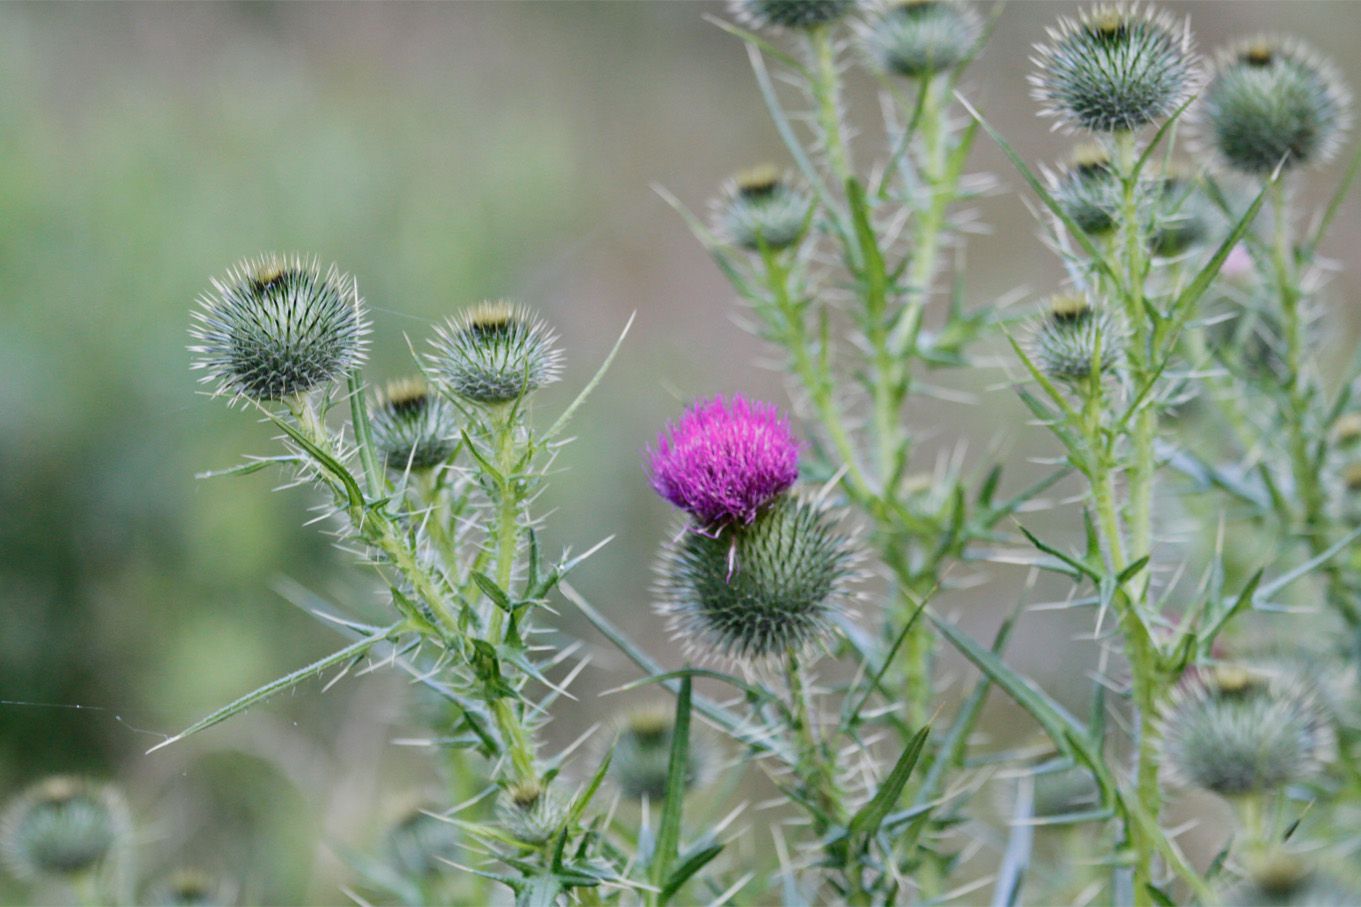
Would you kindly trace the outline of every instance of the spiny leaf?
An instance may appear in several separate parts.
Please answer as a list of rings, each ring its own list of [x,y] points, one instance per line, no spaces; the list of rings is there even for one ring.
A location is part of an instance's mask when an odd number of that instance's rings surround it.
[[[686,782],[691,714],[691,701],[692,681],[688,675],[681,679],[677,700],[671,739],[665,797],[663,802],[657,840],[649,869],[651,883],[662,887],[670,876],[671,865],[675,861],[679,848]],[[665,904],[666,898],[659,895],[654,903]]]
[[[857,811],[848,825],[848,834],[852,836],[873,836],[898,800],[917,763],[930,732],[930,726],[922,728],[909,742],[875,795]]]
[[[278,693],[288,689],[329,668],[364,654],[373,646],[389,638],[404,626],[404,621],[388,626],[306,666],[259,688],[243,696],[194,723],[183,731],[147,750],[147,754],[152,753],[226,720]]]

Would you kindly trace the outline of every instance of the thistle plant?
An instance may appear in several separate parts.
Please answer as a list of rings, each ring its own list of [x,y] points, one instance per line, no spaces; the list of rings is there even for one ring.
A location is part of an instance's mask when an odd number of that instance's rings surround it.
[[[1350,903],[1360,801],[1361,699],[1356,684],[1361,646],[1361,358],[1340,372],[1311,350],[1329,313],[1321,249],[1361,161],[1354,156],[1330,200],[1306,226],[1295,206],[1301,186],[1345,144],[1349,100],[1330,64],[1293,39],[1251,39],[1202,62],[1189,23],[1142,4],[1097,4],[1059,20],[1032,57],[1034,110],[1076,138],[1077,150],[1050,172],[1025,160],[970,101],[969,72],[1000,15],[960,0],[735,0],[718,26],[743,45],[789,163],[746,168],[714,189],[708,215],[662,191],[730,284],[753,330],[788,378],[787,403],[727,391],[658,414],[641,475],[676,521],[657,542],[649,645],[630,639],[600,608],[569,583],[597,546],[590,539],[552,559],[541,549],[539,501],[569,426],[615,353],[554,417],[541,416],[546,387],[570,383],[555,330],[524,306],[498,300],[451,311],[399,378],[370,385],[365,376],[368,321],[357,280],[307,258],[268,254],[230,268],[199,301],[190,349],[210,391],[254,412],[277,433],[281,448],[210,476],[276,469],[312,489],[337,545],[380,578],[383,620],[320,606],[339,648],[191,724],[157,751],[319,675],[363,663],[403,673],[419,689],[441,792],[377,825],[370,852],[346,851],[359,897],[406,903],[588,903],[995,904]],[[19,797],[4,819],[5,862],[16,875],[89,879],[113,861],[123,822],[98,789],[69,781]],[[1036,210],[1040,242],[1059,258],[1064,279],[990,304],[969,300],[967,236],[996,179],[969,170],[978,137],[997,143]],[[665,707],[626,711],[559,748],[544,731],[588,661],[553,619],[566,602],[638,670],[620,689],[666,694]],[[1034,425],[1051,447],[1035,478],[1015,480],[1008,451],[932,450],[921,404],[934,395],[957,405],[981,386],[1000,413]],[[1012,666],[1007,642],[1032,609],[1073,610],[1084,634],[1046,651],[1076,683],[1060,698]],[[949,616],[972,583],[1002,566],[1027,568],[990,643],[977,641]],[[1195,790],[1225,799],[1232,810],[1210,853],[1187,853],[1165,807]],[[1028,726],[1019,740],[980,733],[994,689],[1021,708]],[[188,883],[144,889],[155,902],[222,898],[229,889]],[[779,795],[756,808],[737,794],[749,763]],[[847,105],[852,80],[878,88],[878,124]],[[942,669],[944,647],[958,651],[978,678]]]

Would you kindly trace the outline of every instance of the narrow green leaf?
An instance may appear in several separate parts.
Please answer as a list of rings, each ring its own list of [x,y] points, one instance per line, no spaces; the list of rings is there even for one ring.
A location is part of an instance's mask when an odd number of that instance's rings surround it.
[[[384,491],[384,477],[376,457],[366,399],[363,392],[363,381],[361,369],[356,367],[347,374],[347,385],[351,407],[351,423],[356,445],[359,452],[369,493],[374,498],[380,497]]]
[[[1065,211],[1044,185],[1042,181],[1005,139],[960,93],[956,92],[955,97],[965,109],[982,127],[1000,148],[1024,180],[1045,206],[1058,218],[1087,255],[1096,263],[1101,271],[1118,286],[1122,286],[1123,282],[1102,251]]]
[[[670,876],[670,871],[679,849],[686,781],[690,731],[692,679],[687,675],[681,679],[672,731],[665,796],[662,807],[656,844],[649,869],[651,882],[660,888]],[[667,900],[659,895],[655,903],[664,904]]]
[[[615,343],[593,376],[559,417],[541,438],[541,442],[546,442],[557,436],[566,426],[575,413],[600,383],[617,355],[636,318],[636,311],[630,315]]]
[[[149,749],[147,755],[202,731],[238,714],[278,693],[295,686],[329,668],[364,654],[373,646],[385,640],[401,629],[405,622],[398,622],[365,637],[307,666],[275,680],[243,696],[194,723],[183,731]]]
[[[494,580],[481,571],[471,570],[469,576],[488,598],[492,603],[506,613],[513,613],[514,605],[507,592],[499,587]]]
[[[1276,183],[1272,179],[1259,193],[1211,258],[1196,275],[1178,297],[1173,306],[1173,311],[1179,313],[1179,323],[1188,320],[1193,306],[1209,288],[1232,250],[1248,231],[1265,201],[1270,187]]]
[[[1319,244],[1322,240],[1349,192],[1352,184],[1361,170],[1361,147],[1357,148],[1343,177],[1324,210],[1323,214],[1309,239],[1301,245],[1298,254],[1298,260],[1301,264],[1311,262]]]
[[[338,461],[301,432],[298,428],[265,407],[260,406],[272,422],[282,430],[325,470],[341,483],[350,506],[356,509],[363,509],[365,502],[364,495],[353,475]]]
[[[874,796],[859,809],[848,824],[848,834],[852,836],[873,836],[897,802],[919,759],[930,732],[930,727],[926,726],[913,736]]]
[[[714,844],[697,850],[685,857],[673,871],[662,888],[659,898],[660,903],[666,903],[678,892],[682,885],[721,853],[725,845],[721,844]]]

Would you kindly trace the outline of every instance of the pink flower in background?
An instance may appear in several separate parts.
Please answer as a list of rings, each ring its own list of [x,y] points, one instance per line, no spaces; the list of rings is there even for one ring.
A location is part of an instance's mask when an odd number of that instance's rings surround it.
[[[680,419],[659,435],[655,449],[649,449],[651,484],[661,496],[706,526],[753,522],[759,510],[791,486],[797,480],[799,444],[792,434],[788,421],[775,405],[733,396],[730,403],[722,395],[693,404]]]

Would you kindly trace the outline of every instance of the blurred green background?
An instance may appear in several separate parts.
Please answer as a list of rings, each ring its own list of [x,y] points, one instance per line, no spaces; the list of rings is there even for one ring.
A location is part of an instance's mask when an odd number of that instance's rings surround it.
[[[577,575],[577,586],[629,630],[664,650],[649,604],[650,563],[669,516],[646,488],[638,452],[690,396],[739,389],[783,401],[781,377],[760,367],[761,346],[734,324],[732,292],[650,185],[659,182],[699,209],[725,175],[759,161],[787,159],[762,109],[740,44],[702,20],[721,4],[560,2],[435,4],[0,4],[0,701],[0,793],[58,769],[120,779],[142,823],[143,857],[151,872],[188,862],[248,880],[249,897],[260,902],[336,902],[345,873],[330,845],[367,846],[394,811],[435,778],[422,753],[391,745],[402,734],[407,695],[395,677],[350,678],[324,694],[315,683],[178,747],[143,757],[146,747],[231,698],[330,650],[339,638],[278,593],[287,579],[349,603],[366,603],[362,574],[307,521],[307,490],[271,491],[280,475],[196,482],[193,473],[271,450],[270,433],[248,414],[199,395],[185,352],[188,311],[209,278],[242,256],[273,249],[311,252],[354,273],[376,321],[371,379],[400,375],[435,321],[484,296],[511,296],[539,308],[561,331],[570,362],[565,382],[538,401],[549,412],[590,375],[632,311],[639,320],[617,365],[581,420],[548,499],[551,547],[619,537]],[[1014,2],[964,89],[1031,159],[1060,159],[1070,143],[1036,116],[1024,82],[1029,46],[1068,4]],[[972,240],[969,299],[988,302],[1020,287],[1042,295],[1060,278],[996,149],[980,145],[974,167],[999,173],[1006,189],[976,206],[992,232]],[[1201,48],[1213,49],[1235,35],[1288,29],[1319,45],[1361,86],[1361,4],[1204,2],[1166,5],[1192,17]],[[989,392],[982,407],[925,406],[908,415],[926,436],[992,442],[1003,424],[1011,460],[1049,451],[993,371],[965,382]],[[1051,641],[1074,632],[1061,615],[1028,618],[1013,659],[1056,689],[1081,688],[1090,650],[1055,664]],[[572,706],[551,729],[566,741],[615,706],[591,694],[633,678],[624,662],[600,645]],[[947,602],[981,634],[1015,598],[1005,579]],[[1344,208],[1328,251],[1354,265],[1361,215],[1355,200]],[[874,134],[873,82],[856,73],[850,121]],[[1345,310],[1361,289],[1356,268],[1335,278],[1329,299]],[[1323,196],[1337,165],[1311,179],[1308,193]],[[925,444],[920,468],[930,469],[936,448]],[[600,643],[567,614],[564,626]],[[995,703],[999,729],[1014,717]]]

